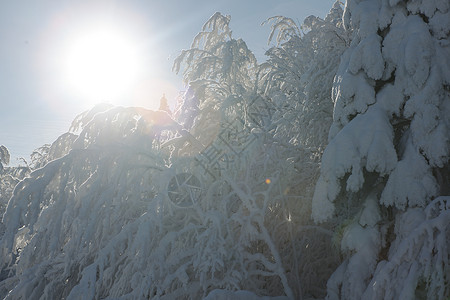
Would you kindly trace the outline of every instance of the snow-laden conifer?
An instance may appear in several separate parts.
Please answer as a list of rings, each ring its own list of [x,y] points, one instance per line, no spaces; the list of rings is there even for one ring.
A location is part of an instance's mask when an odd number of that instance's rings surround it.
[[[328,298],[333,299],[360,299],[370,295],[370,299],[408,299],[425,296],[430,299],[443,299],[449,295],[448,238],[449,228],[447,198],[436,198],[445,195],[449,184],[450,125],[448,120],[450,97],[449,87],[450,78],[448,22],[441,23],[442,15],[449,15],[449,1],[391,1],[377,0],[355,1],[350,0],[345,3],[344,26],[353,32],[350,48],[343,54],[333,87],[334,111],[329,143],[323,155],[321,173],[313,200],[313,217],[318,223],[334,218],[339,223],[340,245],[346,259],[328,282]],[[413,227],[407,225],[414,216],[420,216]],[[427,211],[433,211],[433,216],[425,217]]]

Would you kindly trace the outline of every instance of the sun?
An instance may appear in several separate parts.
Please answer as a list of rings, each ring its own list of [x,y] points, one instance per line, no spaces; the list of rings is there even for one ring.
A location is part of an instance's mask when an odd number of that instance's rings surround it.
[[[124,95],[125,93],[129,92],[139,75],[139,55],[136,43],[129,38],[121,31],[112,27],[104,27],[91,30],[73,38],[68,48],[65,66],[65,80],[72,90],[80,95],[85,99],[89,99],[94,102],[111,101]]]

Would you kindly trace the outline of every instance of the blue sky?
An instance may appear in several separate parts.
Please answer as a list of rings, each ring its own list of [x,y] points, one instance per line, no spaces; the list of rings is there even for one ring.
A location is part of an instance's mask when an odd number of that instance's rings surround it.
[[[19,1],[0,1],[0,145],[4,145],[10,150],[13,164],[17,162],[16,158],[21,156],[27,159],[33,150],[46,143],[51,143],[61,134],[67,131],[73,118],[78,114],[92,106],[92,102],[85,101],[82,96],[64,85],[58,68],[64,59],[63,49],[76,36],[88,32],[97,19],[107,19],[132,37],[140,51],[140,63],[143,68],[139,80],[133,90],[114,100],[113,104],[128,106],[137,105],[157,109],[158,101],[164,91],[170,100],[175,98],[178,91],[182,90],[181,76],[171,73],[172,63],[181,50],[189,47],[193,39],[207,19],[217,11],[231,16],[231,27],[234,38],[242,38],[261,63],[264,59],[264,53],[269,47],[266,42],[271,26],[259,26],[263,21],[272,16],[279,15],[290,17],[299,23],[310,14],[324,17],[335,0],[257,0],[250,1],[240,0],[197,0],[193,1],[177,0],[154,1],[148,0],[111,1],[102,0],[61,0]],[[111,101],[107,99],[98,99],[98,102]]]

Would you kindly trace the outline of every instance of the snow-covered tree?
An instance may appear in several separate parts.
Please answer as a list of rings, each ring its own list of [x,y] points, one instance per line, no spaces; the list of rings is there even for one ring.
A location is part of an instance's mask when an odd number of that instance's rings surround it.
[[[185,67],[183,74],[185,83],[201,80],[213,81],[223,89],[222,93],[231,94],[241,94],[252,88],[257,64],[256,59],[253,54],[247,47],[245,42],[241,39],[234,39],[229,25],[231,18],[230,16],[225,16],[217,11],[203,26],[202,31],[196,35],[190,49],[182,51],[174,64],[174,70],[179,73],[182,63]]]
[[[11,184],[10,180],[6,180],[5,176],[4,175],[5,171],[4,170],[4,165],[5,165],[9,164],[10,156],[9,150],[4,146],[2,144],[0,147],[0,214],[1,216],[4,212],[7,202],[12,191],[11,185],[15,184]],[[3,234],[3,225],[0,219],[0,238]]]
[[[1,221],[1,217],[5,211],[7,205],[9,200],[12,195],[14,188],[19,181],[29,174],[29,168],[26,166],[7,166],[10,162],[10,153],[6,146],[1,145],[0,148],[0,239],[3,234],[4,226]]]
[[[2,172],[4,167],[2,166],[7,165],[8,165],[10,160],[10,155],[9,151],[5,146],[1,145],[0,148],[0,172]]]
[[[259,295],[285,295],[293,297],[280,253],[266,224],[267,212],[277,200],[272,197],[282,186],[264,183],[266,178],[260,167],[263,163],[264,152],[262,147],[245,166],[259,165],[254,167],[237,169],[212,182],[203,181],[204,170],[194,164],[195,160],[171,157],[155,148],[146,126],[138,114],[143,109],[129,108],[112,108],[105,111],[85,113],[75,120],[81,121],[85,115],[91,117],[72,141],[63,135],[55,145],[70,149],[60,157],[49,162],[17,185],[3,218],[7,230],[1,240],[1,269],[0,296],[7,299],[54,298],[81,299],[104,298],[150,298],[171,299],[187,296],[197,298],[204,297],[214,289],[249,290]],[[271,179],[276,183],[276,173]]]
[[[268,126],[264,127],[266,143],[277,149],[278,155],[271,155],[274,162],[272,167],[283,162],[289,164],[293,170],[283,173],[280,177],[280,182],[289,182],[284,193],[285,218],[290,222],[283,223],[281,218],[271,217],[273,227],[279,227],[273,234],[278,238],[277,243],[284,254],[286,264],[293,266],[296,271],[291,278],[297,292],[296,296],[323,297],[327,279],[337,265],[337,254],[332,247],[331,239],[332,233],[326,226],[315,226],[310,220],[312,193],[319,174],[319,159],[327,143],[327,133],[332,121],[333,103],[331,99],[332,82],[338,67],[341,54],[348,47],[349,35],[343,28],[341,19],[343,11],[338,1],[324,19],[312,16],[307,18],[300,27],[291,19],[283,17],[275,17],[267,20],[273,24],[269,41],[276,36],[277,46],[270,49],[267,53],[269,60],[262,64],[260,87],[265,96],[271,101],[273,112]],[[292,227],[285,227],[276,224],[284,224]],[[280,215],[280,211],[272,210]],[[290,232],[288,236],[282,232]]]
[[[185,109],[199,111],[195,121],[196,125],[192,127],[191,133],[199,139],[206,145],[217,137],[217,133],[224,122],[232,120],[238,115],[245,118],[244,106],[255,97],[258,66],[255,56],[248,48],[245,42],[241,39],[234,39],[229,25],[231,17],[217,12],[204,24],[201,32],[196,35],[190,49],[182,51],[175,61],[173,70],[178,73],[183,66],[184,83],[189,85],[189,93],[186,100],[195,99],[199,103],[192,103],[198,108],[185,107]]]
[[[268,20],[272,22],[272,29],[269,41],[278,33],[276,38],[278,45],[266,51],[269,58],[267,62],[263,64],[263,74],[262,87],[275,104],[276,109],[273,114],[271,128],[275,140],[290,147],[292,152],[297,152],[296,160],[304,175],[301,180],[305,189],[311,189],[317,179],[319,167],[318,161],[327,143],[327,133],[331,125],[332,119],[333,103],[331,99],[331,91],[333,79],[339,65],[340,57],[349,42],[348,34],[343,28],[341,19],[343,11],[340,5],[337,1],[324,20],[314,16],[309,16],[300,27],[290,18],[282,17],[274,17]],[[308,164],[308,168],[303,167]]]
[[[0,283],[0,295],[13,299],[54,298],[64,298],[70,295],[72,289],[88,271],[84,270],[97,258],[102,259],[101,248],[114,243],[114,237],[124,230],[129,229],[126,225],[147,210],[146,197],[152,198],[154,185],[146,183],[151,183],[152,170],[162,169],[165,165],[161,158],[152,154],[150,137],[143,135],[134,110],[119,108],[91,114],[91,120],[86,123],[76,139],[72,139],[73,134],[65,134],[54,143],[50,152],[62,156],[49,162],[42,168],[36,170],[27,178],[18,184],[2,219],[7,229],[1,241],[2,253],[2,274],[9,273],[8,278]],[[71,295],[89,298],[89,288],[80,293]],[[105,292],[99,288],[97,296]],[[31,273],[33,278],[26,279]]]
[[[449,177],[450,125],[450,80],[449,13],[450,5],[448,1],[423,1],[347,0],[344,14],[344,26],[353,32],[350,48],[343,54],[333,87],[334,115],[329,137],[330,141],[322,157],[321,175],[313,198],[313,218],[319,223],[330,219],[338,224],[336,237],[345,256],[344,261],[328,282],[328,299],[408,299],[425,296],[429,299],[445,299],[450,295],[448,254],[450,225],[448,199],[440,196],[448,195]]]
[[[293,171],[286,160],[278,161],[272,155],[278,156],[277,152],[283,151],[279,146],[272,145],[264,127],[271,116],[266,115],[268,105],[257,89],[258,73],[258,66],[252,53],[242,40],[231,39],[231,31],[228,26],[230,18],[217,13],[205,24],[202,32],[195,38],[192,48],[183,52],[175,63],[175,68],[185,64],[185,80],[190,86],[185,96],[184,115],[192,119],[192,112],[196,112],[191,132],[205,145],[206,149],[200,153],[200,159],[212,152],[227,155],[218,161],[226,165],[225,170],[221,170],[218,178],[220,182],[227,178],[222,185],[203,179],[206,185],[211,185],[211,189],[219,187],[226,191],[214,192],[220,195],[217,199],[207,201],[213,203],[224,203],[225,207],[231,206],[237,215],[230,214],[234,223],[240,213],[240,207],[250,213],[245,224],[240,224],[238,232],[254,229],[253,237],[260,240],[247,243],[242,240],[237,244],[251,253],[252,257],[276,257],[275,262],[283,272],[279,276],[282,280],[282,289],[272,275],[260,281],[271,286],[272,293],[298,294],[298,276],[294,275],[288,278],[284,272],[285,267],[292,269],[294,254],[280,256],[279,252],[289,240],[285,233],[279,234],[287,227],[281,226],[274,230],[272,225],[277,222],[286,223],[286,219],[289,214],[286,206],[281,207],[280,202],[285,200],[283,193],[289,184],[293,184],[292,180],[286,180]],[[264,182],[270,177],[273,185],[278,186],[280,182],[285,188],[269,188]],[[230,217],[222,220],[222,227],[230,228]],[[261,293],[253,283],[248,282],[248,288]],[[212,163],[208,161],[203,167],[209,168]],[[258,224],[256,227],[248,226],[253,223]],[[285,172],[281,177],[280,173],[284,168]],[[193,105],[185,105],[189,100]],[[293,285],[296,291],[290,291]]]
[[[280,16],[271,18],[267,21],[272,23],[272,29],[269,38],[269,42],[276,36],[277,47],[273,47],[266,52],[270,59],[262,65],[264,70],[263,87],[277,105],[275,120],[277,134],[280,138],[284,137],[287,142],[307,148],[311,151],[320,155],[327,143],[327,135],[332,121],[333,103],[330,98],[333,79],[339,65],[340,57],[344,50],[348,47],[349,35],[344,29],[341,21],[343,11],[338,0],[324,19],[313,16],[308,16],[300,27],[292,19]]]
[[[13,191],[16,185],[33,171],[33,170],[38,169],[44,166],[50,161],[59,158],[68,153],[71,148],[71,144],[76,136],[71,133],[66,133],[59,137],[56,141],[51,144],[46,144],[34,150],[30,156],[31,159],[29,163],[23,158],[21,158],[21,163],[17,166],[4,167],[0,173],[0,223],[9,200],[13,194]],[[2,146],[0,148],[0,154],[3,158],[3,163],[6,165],[9,161],[9,153],[6,147]]]

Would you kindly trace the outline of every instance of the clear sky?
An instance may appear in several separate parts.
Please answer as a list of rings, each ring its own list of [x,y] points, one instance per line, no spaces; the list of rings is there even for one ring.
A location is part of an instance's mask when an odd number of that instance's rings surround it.
[[[61,134],[67,131],[74,117],[98,102],[110,102],[117,105],[130,106],[143,106],[156,109],[163,92],[172,101],[183,88],[180,75],[171,73],[172,63],[182,49],[188,48],[203,24],[217,11],[231,16],[230,26],[233,31],[233,37],[243,39],[261,62],[265,59],[264,53],[269,47],[266,42],[271,27],[259,25],[269,17],[279,15],[290,17],[300,23],[309,15],[324,17],[331,7],[334,0],[166,0],[162,1],[142,0],[64,0],[16,1],[0,0],[0,145],[4,145],[10,150],[13,164],[17,164],[17,157],[29,158],[31,151],[46,143],[51,143]],[[80,69],[84,64],[93,64],[89,60],[72,59],[72,66],[68,62],[74,49],[89,51],[92,47],[83,48],[78,41],[89,35],[95,36],[96,27],[107,25],[111,32],[118,32],[120,43],[133,45],[132,53],[139,70],[133,76],[129,76],[123,71],[126,80],[133,77],[133,81],[114,95],[97,93],[81,88],[81,84],[94,84],[101,73],[71,73],[79,82],[69,82],[68,65],[73,69]],[[121,69],[121,65],[107,65],[112,71]]]

